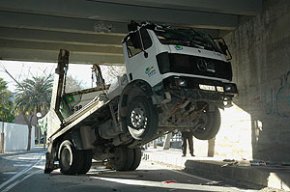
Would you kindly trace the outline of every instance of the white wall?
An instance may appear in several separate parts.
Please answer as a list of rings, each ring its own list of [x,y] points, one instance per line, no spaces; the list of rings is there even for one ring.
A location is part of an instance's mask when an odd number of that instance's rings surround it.
[[[27,149],[28,137],[28,129],[26,125],[23,125],[11,123],[4,123],[4,148],[5,152],[9,152],[26,150]],[[34,126],[32,130],[31,141],[31,148],[34,148],[35,146],[34,139],[35,141],[35,135]],[[0,122],[0,133],[2,130],[2,122]]]

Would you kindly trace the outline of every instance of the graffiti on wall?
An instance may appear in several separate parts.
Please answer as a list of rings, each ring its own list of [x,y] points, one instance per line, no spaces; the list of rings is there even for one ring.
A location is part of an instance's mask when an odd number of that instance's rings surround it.
[[[270,90],[271,91],[266,94],[265,109],[267,114],[276,115],[280,116],[281,117],[290,117],[290,71],[286,72],[288,73],[283,74],[280,78],[279,86],[271,88]]]

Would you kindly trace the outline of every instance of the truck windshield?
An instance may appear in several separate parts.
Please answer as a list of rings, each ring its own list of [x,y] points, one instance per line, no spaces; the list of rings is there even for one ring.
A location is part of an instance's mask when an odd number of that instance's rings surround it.
[[[189,28],[188,29],[176,28],[162,28],[161,30],[157,29],[154,30],[159,40],[162,44],[170,44],[187,46],[191,47],[200,48],[213,51],[221,52],[217,46],[212,38],[208,35],[194,30]]]

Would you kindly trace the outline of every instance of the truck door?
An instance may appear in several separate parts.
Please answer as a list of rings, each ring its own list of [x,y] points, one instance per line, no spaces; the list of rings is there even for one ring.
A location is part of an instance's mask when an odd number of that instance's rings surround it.
[[[141,28],[135,32],[131,32],[125,44],[124,51],[125,59],[129,81],[133,81],[138,79],[142,79],[149,83],[152,87],[156,84],[161,81],[156,77],[160,77],[156,57],[156,51],[154,43],[148,32],[146,28]]]

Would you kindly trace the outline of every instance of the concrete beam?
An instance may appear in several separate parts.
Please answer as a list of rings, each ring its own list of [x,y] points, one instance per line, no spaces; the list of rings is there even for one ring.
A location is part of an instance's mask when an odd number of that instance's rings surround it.
[[[91,1],[111,3],[125,5],[147,7],[162,8],[178,10],[185,10],[198,11],[211,12],[229,14],[239,15],[254,16],[261,10],[262,6],[262,0],[205,0],[165,0],[167,1],[161,0],[134,0],[136,1],[128,0],[91,0]]]
[[[44,62],[57,63],[57,59],[59,51],[60,50],[49,50],[27,49],[5,48],[0,47],[0,59],[4,60],[19,61],[41,62]],[[95,64],[93,63],[102,64],[117,64],[119,65],[124,63],[123,58],[122,56],[114,55],[116,56],[110,55],[104,55],[85,52],[81,52],[71,51],[70,54],[70,63],[77,64]]]
[[[0,26],[2,27],[34,29],[37,29],[55,31],[69,32],[82,33],[92,34],[101,33],[118,33],[125,34],[128,32],[127,27],[127,23],[108,21],[101,21],[90,19],[78,18],[74,18],[55,16],[35,14],[25,13],[18,13],[14,12],[0,11]]]
[[[76,33],[60,32],[40,30],[28,29],[22,29],[10,28],[0,27],[0,38],[2,39],[15,40],[27,40],[37,42],[41,42],[60,43],[78,45],[94,45],[111,46],[115,46],[120,47],[122,42],[123,36],[113,35],[100,33],[98,34],[86,34]]]
[[[4,39],[0,39],[0,47],[5,48],[29,49],[48,50],[48,51],[53,50],[53,51],[61,49],[65,49],[76,52],[85,52],[93,54],[107,55],[118,56],[123,56],[123,54],[122,47],[112,46],[91,45],[78,45],[65,43],[43,42],[38,42],[26,40],[16,40]]]
[[[49,0],[51,1],[44,0],[28,0],[24,1],[20,0],[0,0],[0,10],[6,11],[33,13],[48,15],[91,19],[124,22],[128,22],[131,20],[143,21],[145,20],[164,23],[189,25],[202,28],[209,28],[233,30],[238,25],[238,17],[234,15],[221,14],[217,13],[202,12],[186,10],[181,10],[162,8],[125,5],[90,1],[76,0]]]
[[[67,32],[79,33],[86,34],[98,34],[103,33],[113,35],[124,36],[128,33],[127,27],[128,23],[107,21],[89,19],[75,18],[71,18],[65,17],[44,15],[24,13],[9,12],[5,11],[0,11],[0,27],[12,28],[25,29],[32,29],[52,31]],[[215,30],[211,29],[210,30],[204,29],[199,29],[214,36],[219,33],[219,30]]]

